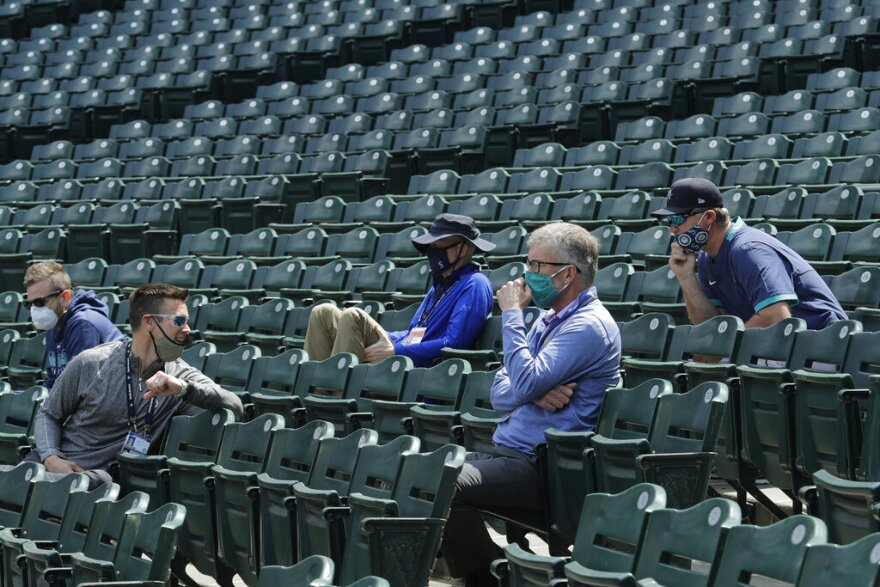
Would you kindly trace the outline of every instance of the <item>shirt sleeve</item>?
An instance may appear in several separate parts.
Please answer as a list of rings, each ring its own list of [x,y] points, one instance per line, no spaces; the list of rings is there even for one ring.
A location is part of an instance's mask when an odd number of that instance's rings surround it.
[[[34,424],[34,436],[36,448],[42,461],[53,455],[65,458],[60,448],[62,439],[62,432],[63,422],[75,411],[78,400],[79,381],[81,372],[79,361],[74,361],[68,364],[55,383],[51,392],[41,405],[35,417]]]
[[[491,402],[495,409],[507,412],[538,399],[556,386],[577,380],[596,359],[595,355],[604,345],[589,344],[589,329],[581,322],[574,320],[563,322],[538,352],[533,355],[528,345],[526,328],[521,310],[515,309],[502,312],[502,331],[504,342],[506,380],[497,376],[491,392]]]
[[[755,313],[768,306],[781,301],[785,301],[794,304],[798,301],[792,278],[792,267],[787,263],[771,248],[759,243],[751,243],[744,247],[732,262],[735,278],[748,298],[749,302]]]
[[[441,349],[446,347],[455,348],[469,348],[473,345],[481,330],[491,309],[492,299],[490,288],[484,287],[485,283],[480,280],[474,279],[465,286],[456,301],[455,308],[450,317],[443,336],[412,345],[404,345],[401,340],[395,342],[395,354],[408,356],[416,363],[426,364],[435,358],[440,356]],[[414,324],[421,311],[421,308],[414,318]]]

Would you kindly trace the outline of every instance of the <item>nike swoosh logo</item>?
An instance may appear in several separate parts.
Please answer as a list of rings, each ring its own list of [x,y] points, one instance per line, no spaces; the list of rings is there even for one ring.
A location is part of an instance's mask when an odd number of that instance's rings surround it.
[[[709,285],[712,286],[713,286],[718,282],[716,281],[709,281]]]

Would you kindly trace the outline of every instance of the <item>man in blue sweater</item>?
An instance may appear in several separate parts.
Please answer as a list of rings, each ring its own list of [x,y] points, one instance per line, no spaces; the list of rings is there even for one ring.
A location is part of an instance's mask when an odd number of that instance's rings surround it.
[[[528,270],[524,278],[506,283],[496,294],[502,314],[504,366],[495,376],[490,397],[493,408],[505,413],[493,436],[494,446],[491,454],[469,453],[457,480],[456,489],[441,548],[448,569],[453,577],[463,577],[467,586],[498,585],[488,571],[491,561],[504,555],[490,537],[479,510],[497,508],[540,511],[544,506],[542,482],[534,446],[544,442],[544,430],[551,427],[564,431],[589,431],[595,428],[606,388],[618,385],[621,341],[617,324],[599,300],[593,282],[597,270],[599,245],[595,237],[579,226],[563,222],[544,225],[529,236]],[[529,330],[525,325],[522,309],[531,302],[545,310]],[[522,536],[507,536],[518,541]]]
[[[404,355],[411,358],[415,366],[429,367],[444,347],[472,348],[492,308],[493,296],[489,280],[471,261],[475,250],[489,252],[496,246],[482,238],[471,217],[445,213],[437,216],[428,233],[412,239],[414,246],[427,256],[434,282],[413,318],[407,330],[388,332],[360,308],[339,309],[331,304],[318,305],[310,314],[304,348],[311,360],[322,360],[341,352],[356,354],[362,362],[375,363],[393,355]]]
[[[24,303],[30,311],[32,321],[36,330],[46,330],[46,366],[47,378],[43,385],[50,389],[69,361],[83,351],[105,343],[122,339],[123,335],[109,319],[107,306],[96,297],[93,291],[73,290],[70,278],[61,264],[53,261],[34,263],[27,269],[24,281],[27,297]]]

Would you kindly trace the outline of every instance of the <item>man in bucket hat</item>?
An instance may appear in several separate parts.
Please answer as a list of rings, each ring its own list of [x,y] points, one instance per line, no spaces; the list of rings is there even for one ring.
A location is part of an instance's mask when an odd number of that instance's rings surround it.
[[[311,313],[305,339],[304,349],[312,360],[322,360],[341,352],[353,353],[366,363],[375,363],[395,354],[409,356],[416,366],[430,366],[443,347],[471,348],[480,332],[491,310],[493,298],[490,282],[471,261],[475,250],[489,252],[496,246],[482,238],[471,217],[445,213],[436,217],[428,233],[412,239],[414,246],[426,256],[432,272],[433,284],[406,331],[388,332],[360,308],[340,309],[331,304],[318,305]]]
[[[674,236],[669,266],[680,282],[690,319],[695,325],[720,314],[732,314],[742,319],[747,327],[767,327],[791,316],[804,319],[809,329],[822,329],[833,321],[847,318],[846,314],[826,284],[813,267],[794,251],[772,236],[746,225],[740,218],[732,222],[718,189],[712,182],[702,178],[685,178],[672,183],[665,208],[655,211],[651,215],[665,222]]]

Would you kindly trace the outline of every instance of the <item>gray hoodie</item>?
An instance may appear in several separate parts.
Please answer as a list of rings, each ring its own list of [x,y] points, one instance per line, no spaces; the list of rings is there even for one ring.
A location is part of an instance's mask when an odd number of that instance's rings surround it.
[[[129,431],[125,357],[125,341],[115,341],[84,351],[68,364],[57,380],[52,392],[42,405],[35,419],[34,428],[35,444],[42,461],[53,454],[72,461],[84,469],[104,469],[113,461],[120,450]],[[151,442],[158,442],[173,415],[199,413],[199,408],[214,409],[230,409],[239,417],[243,412],[242,402],[235,394],[223,389],[206,376],[182,360],[164,364],[164,372],[188,382],[189,389],[183,398],[169,397],[157,398],[152,423]],[[138,429],[142,430],[149,401],[143,399],[146,388],[141,384],[134,394]],[[138,372],[137,358],[132,357],[132,372]]]

